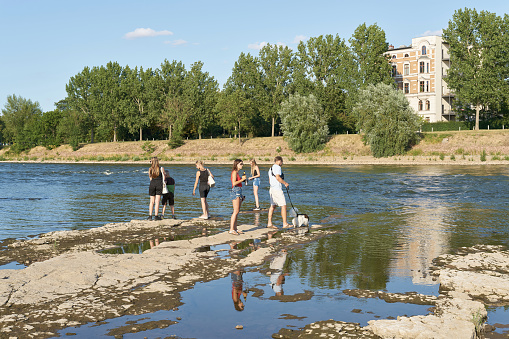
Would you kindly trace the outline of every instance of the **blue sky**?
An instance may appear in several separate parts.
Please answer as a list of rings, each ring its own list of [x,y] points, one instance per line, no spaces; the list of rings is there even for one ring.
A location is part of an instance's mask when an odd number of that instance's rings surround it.
[[[264,43],[283,44],[295,50],[299,40],[326,34],[337,34],[347,41],[359,24],[378,24],[386,33],[387,41],[397,47],[403,44],[410,44],[412,38],[425,35],[439,34],[441,29],[446,27],[455,10],[466,7],[493,12],[500,16],[509,12],[508,1],[433,0],[418,2],[396,0],[388,1],[303,1],[299,0],[287,1],[166,1],[92,0],[84,1],[64,0],[0,0],[0,107],[4,108],[8,95],[14,94],[40,103],[43,111],[54,110],[54,103],[66,97],[65,87],[71,77],[82,71],[85,66],[101,66],[113,60],[123,65],[159,68],[164,59],[182,61],[188,70],[193,62],[203,61],[205,70],[218,81],[221,87],[230,75],[234,64],[241,52],[257,55],[259,49]]]

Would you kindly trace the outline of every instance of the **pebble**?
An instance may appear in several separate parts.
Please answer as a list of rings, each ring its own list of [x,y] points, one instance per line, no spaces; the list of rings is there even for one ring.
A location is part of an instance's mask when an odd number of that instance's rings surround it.
[[[240,330],[243,329],[243,325],[237,325],[235,328]]]

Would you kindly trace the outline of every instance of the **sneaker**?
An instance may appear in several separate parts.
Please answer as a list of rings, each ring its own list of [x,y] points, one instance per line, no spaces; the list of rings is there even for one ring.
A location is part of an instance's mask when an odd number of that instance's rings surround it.
[[[175,215],[172,215],[172,219],[177,219]]]
[[[262,210],[258,207],[256,207],[252,210],[255,211],[259,211]]]
[[[154,220],[162,220],[161,216],[156,216],[155,215]]]
[[[152,221],[152,217],[150,214],[146,220]]]

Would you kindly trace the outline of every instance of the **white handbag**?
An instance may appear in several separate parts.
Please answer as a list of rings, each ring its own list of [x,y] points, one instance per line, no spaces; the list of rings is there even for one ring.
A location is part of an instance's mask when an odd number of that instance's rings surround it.
[[[214,187],[215,185],[215,181],[210,172],[211,171],[208,171],[209,174],[208,178],[207,183],[209,186],[210,187]]]

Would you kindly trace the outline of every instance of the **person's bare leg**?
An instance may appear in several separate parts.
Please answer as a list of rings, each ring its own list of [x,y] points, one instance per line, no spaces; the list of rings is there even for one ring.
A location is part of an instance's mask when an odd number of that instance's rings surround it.
[[[155,199],[155,196],[150,196],[149,209],[149,216],[152,216]]]
[[[207,207],[206,198],[201,198],[202,212],[204,213],[202,214],[204,217],[208,216]]]
[[[272,228],[274,228],[274,225],[272,223],[272,219],[275,208],[275,205],[271,205],[268,212],[268,220],[267,227]]]
[[[253,192],[255,199],[255,204],[256,208],[259,208],[260,207],[259,203],[258,190],[259,189],[258,186],[253,186]]]
[[[236,233],[237,227],[237,222],[238,214],[240,210],[240,206],[241,202],[240,203],[240,198],[236,198],[236,199],[232,201],[233,208],[233,212],[231,218],[230,224],[230,228],[229,232],[232,233]]]
[[[288,206],[285,205],[281,206],[281,214],[283,221],[283,226],[287,226],[288,225],[287,220],[287,207]]]
[[[155,216],[158,216],[159,211],[159,207],[161,198],[161,195],[156,195],[155,198]]]

